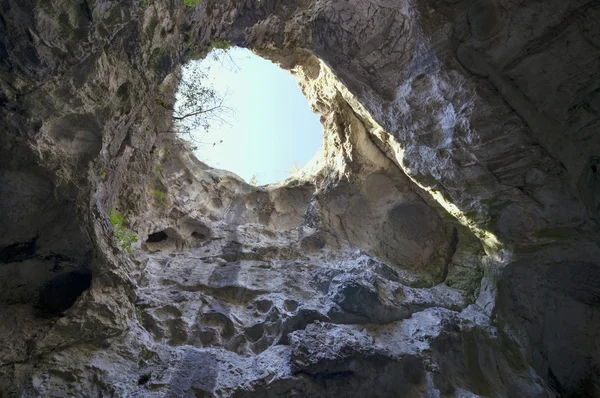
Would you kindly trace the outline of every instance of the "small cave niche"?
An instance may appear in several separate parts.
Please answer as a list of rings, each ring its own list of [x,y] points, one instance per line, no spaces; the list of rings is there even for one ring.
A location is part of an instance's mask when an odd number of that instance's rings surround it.
[[[39,315],[43,317],[52,317],[61,315],[62,313],[72,307],[81,294],[90,288],[92,279],[92,272],[85,267],[80,269],[63,273],[50,280],[40,287],[35,305]]]
[[[200,226],[196,226],[195,230],[191,233],[191,236],[195,239],[199,241],[203,241],[209,238],[210,234],[210,230],[208,228]]]
[[[164,231],[159,231],[148,235],[148,237],[146,241],[146,243],[156,243],[164,241],[168,239],[168,234]]]
[[[211,230],[203,222],[194,219],[190,219],[181,225],[181,231],[182,237],[186,235],[191,237],[192,241],[189,243],[198,242],[202,242],[208,240],[211,236]]]
[[[153,373],[149,372],[142,375],[138,378],[138,385],[143,385],[147,383],[151,378],[152,374]]]
[[[194,231],[193,231],[191,235],[194,238],[200,240],[205,240],[207,236],[200,232]]]

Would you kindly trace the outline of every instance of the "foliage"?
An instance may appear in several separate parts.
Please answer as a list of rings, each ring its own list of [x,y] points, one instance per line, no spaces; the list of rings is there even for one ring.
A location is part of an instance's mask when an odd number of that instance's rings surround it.
[[[298,162],[296,161],[292,167],[289,171],[289,175],[291,176],[295,174],[300,170]]]
[[[177,101],[173,113],[173,117],[176,133],[184,135],[187,140],[200,144],[210,144],[215,145],[222,142],[206,143],[202,139],[213,124],[221,124],[226,123],[226,119],[232,111],[224,103],[227,96],[221,96],[209,81],[209,69],[203,65],[194,63],[186,65],[176,96]],[[204,58],[211,50],[213,56],[218,57],[231,47],[231,42],[217,38],[203,51],[199,54],[199,58]],[[193,137],[192,132],[196,133],[204,131],[204,135],[198,139]]]
[[[168,132],[177,135],[192,144],[209,145],[215,146],[223,142],[223,140],[217,140],[207,143],[204,139],[213,125],[227,124],[227,119],[232,115],[232,110],[225,105],[227,95],[217,91],[209,79],[210,64],[189,62],[183,69],[183,74],[176,95],[176,102],[173,110],[173,130]],[[186,42],[189,49],[186,55],[187,60],[206,58],[209,54],[224,67],[237,67],[236,63],[227,51],[232,48],[232,43],[228,40],[217,38],[213,40],[207,45],[200,49],[193,44],[193,36],[189,36]],[[159,94],[155,99],[155,103],[169,109],[169,105],[162,99],[160,94],[170,94],[170,90],[162,84],[159,88]],[[193,145],[195,151],[197,146]]]
[[[123,215],[115,210],[112,210],[110,214],[109,219],[110,222],[113,227],[121,226],[125,226],[123,225],[128,222],[127,221]]]
[[[256,175],[253,175],[250,180],[249,183],[254,186],[257,186],[258,185],[258,181]]]
[[[226,50],[230,49],[232,45],[230,41],[228,40],[223,39],[219,38],[215,38],[209,45],[208,48],[208,52],[209,52],[216,49],[222,50]]]
[[[166,193],[160,190],[156,189],[154,191],[154,196],[159,206],[166,207],[168,204],[166,200]]]
[[[142,312],[140,308],[138,307],[136,307],[135,311],[136,317],[139,323],[143,326],[143,321]]]
[[[115,210],[112,210],[109,217],[110,224],[111,224],[114,230],[116,238],[120,245],[123,252],[128,254],[132,253],[132,244],[137,242],[138,240],[134,234],[127,231],[125,226],[127,222],[126,218],[120,213]]]
[[[206,71],[199,68],[190,68],[180,83],[178,95],[178,105],[175,110],[173,115],[177,128],[182,132],[189,132],[193,129],[202,128],[207,130],[210,125],[210,120],[209,116],[222,105],[222,99],[218,98],[216,90],[211,86],[205,85],[208,75]]]
[[[200,49],[196,46],[192,44],[192,39],[191,35],[188,39],[187,43],[190,48],[190,52],[187,56],[187,60],[195,60],[202,59],[212,53],[212,56],[217,60],[228,50],[232,47],[232,43],[228,40],[217,38],[213,39],[209,44],[202,49]]]
[[[143,5],[141,6],[146,6],[151,4],[151,0],[138,0],[138,4]]]
[[[186,61],[204,59],[210,54],[213,59],[217,61],[221,61],[226,58],[222,57],[227,55],[227,59],[235,65],[232,59],[227,52],[227,51],[233,47],[232,43],[229,40],[218,38],[213,39],[210,43],[201,48],[194,44],[193,43],[193,37],[190,35],[186,41],[189,51],[186,55]]]
[[[104,170],[101,174],[101,176],[100,176],[102,180],[105,180],[107,176],[107,172],[105,171]]]

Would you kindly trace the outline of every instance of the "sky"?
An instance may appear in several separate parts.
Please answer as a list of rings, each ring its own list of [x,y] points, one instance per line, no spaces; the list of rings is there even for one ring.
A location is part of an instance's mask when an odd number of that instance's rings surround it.
[[[281,69],[271,62],[258,57],[248,50],[235,47],[227,51],[232,60],[221,54],[217,60],[210,55],[203,60],[190,62],[186,67],[208,67],[208,83],[212,84],[220,95],[226,95],[224,104],[232,110],[222,116],[226,123],[212,124],[207,134],[202,130],[196,132],[195,139],[203,141],[194,152],[198,158],[212,167],[230,170],[249,182],[255,175],[259,185],[282,181],[290,175],[290,170],[295,166],[302,167],[315,155],[322,144],[322,129],[318,116],[310,111],[308,102],[301,92],[295,80],[290,73]],[[211,143],[222,141],[216,146]]]

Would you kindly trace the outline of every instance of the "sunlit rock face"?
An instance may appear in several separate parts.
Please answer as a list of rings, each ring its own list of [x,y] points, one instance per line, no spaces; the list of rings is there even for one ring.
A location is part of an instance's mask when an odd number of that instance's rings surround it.
[[[191,9],[180,2],[1,1],[0,31],[0,317],[0,390],[3,396],[188,396],[573,397],[600,395],[598,332],[600,326],[599,127],[600,10],[596,2],[422,1],[208,1]],[[195,159],[189,147],[171,134],[171,111],[181,63],[201,52],[217,37],[249,48],[293,73],[325,128],[321,158],[278,186],[252,187],[230,172],[212,169]],[[125,218],[124,232],[137,239],[129,253],[110,214],[116,212]]]

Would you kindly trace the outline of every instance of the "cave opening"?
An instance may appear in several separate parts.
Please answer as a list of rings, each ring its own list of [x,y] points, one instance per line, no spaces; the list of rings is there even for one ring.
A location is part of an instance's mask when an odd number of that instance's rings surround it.
[[[90,288],[92,280],[92,271],[84,267],[80,267],[72,271],[60,274],[47,282],[40,288],[35,306],[38,311],[38,314],[44,317],[53,317],[61,314],[72,306],[82,293]]]
[[[308,102],[291,73],[245,48],[231,47],[226,49],[215,49],[202,59],[188,62],[184,67],[177,94],[174,116],[179,132],[183,128],[187,133],[183,138],[190,142],[196,156],[211,167],[228,170],[236,174],[252,185],[265,185],[285,180],[317,157],[322,144],[322,127],[318,115],[312,112]],[[200,108],[186,108],[189,93],[196,90],[196,100],[202,103]],[[201,118],[194,120],[184,117],[202,109]]]
[[[160,231],[153,233],[149,234],[147,239],[146,242],[149,243],[156,243],[164,241],[168,239],[168,236],[165,231]]]

